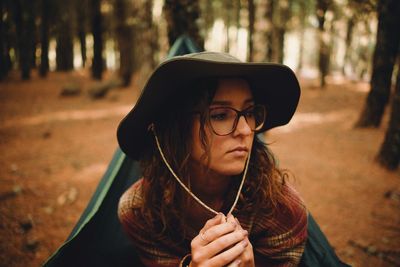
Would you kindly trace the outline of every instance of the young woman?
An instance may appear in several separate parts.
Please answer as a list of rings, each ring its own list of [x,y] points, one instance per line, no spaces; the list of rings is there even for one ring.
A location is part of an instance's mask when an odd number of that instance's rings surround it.
[[[302,255],[307,237],[307,215],[305,207],[297,193],[285,180],[287,174],[278,168],[273,156],[258,134],[274,127],[288,123],[296,109],[300,93],[298,82],[292,71],[283,65],[260,63],[243,63],[228,54],[205,52],[174,58],[161,64],[150,77],[136,105],[120,124],[117,135],[121,149],[129,156],[140,161],[144,177],[131,186],[121,198],[118,212],[121,223],[132,241],[144,266],[297,266]]]

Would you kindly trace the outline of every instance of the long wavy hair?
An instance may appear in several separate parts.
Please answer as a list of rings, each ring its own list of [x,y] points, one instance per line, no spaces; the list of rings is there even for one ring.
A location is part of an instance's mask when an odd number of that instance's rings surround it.
[[[212,100],[218,86],[218,78],[208,78],[192,82],[186,86],[186,91],[163,108],[169,108],[155,123],[155,129],[164,154],[169,164],[186,185],[190,185],[191,172],[190,163],[192,144],[192,130],[195,111],[200,113],[200,139],[205,152],[204,157],[210,159],[209,141],[206,137],[207,122],[205,112]],[[190,196],[183,190],[167,168],[160,155],[155,142],[151,142],[150,146],[141,159],[141,164],[144,179],[142,193],[144,202],[142,206],[141,213],[148,226],[151,227],[157,238],[162,239],[167,237],[177,241],[182,241],[182,234],[176,233],[184,233],[186,219],[184,215],[189,203]],[[250,212],[262,206],[272,217],[277,210],[278,204],[288,206],[283,187],[287,173],[278,169],[275,159],[264,143],[255,135],[253,143],[247,177],[236,208],[242,211]]]

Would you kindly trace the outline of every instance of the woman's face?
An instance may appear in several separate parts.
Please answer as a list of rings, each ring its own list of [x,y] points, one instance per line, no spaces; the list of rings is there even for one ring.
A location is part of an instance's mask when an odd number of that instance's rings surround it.
[[[251,150],[254,137],[254,133],[250,128],[243,116],[241,116],[236,127],[232,133],[223,136],[217,135],[213,132],[208,123],[205,124],[205,131],[210,150],[209,166],[210,170],[222,175],[236,175],[241,173],[244,169],[247,157]],[[253,98],[248,82],[242,79],[220,79],[218,85],[215,95],[209,107],[211,109],[222,107],[229,107],[241,111],[255,104]],[[205,152],[200,139],[200,125],[199,116],[195,116],[192,135],[193,141],[192,154],[191,156],[194,161],[204,166],[208,163],[204,156]]]

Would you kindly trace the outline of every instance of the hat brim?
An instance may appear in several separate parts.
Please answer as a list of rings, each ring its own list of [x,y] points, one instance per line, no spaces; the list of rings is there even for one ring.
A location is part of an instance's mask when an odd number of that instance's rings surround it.
[[[250,84],[252,91],[256,98],[257,103],[265,105],[267,110],[267,116],[263,127],[260,132],[279,126],[287,124],[292,117],[296,109],[300,95],[300,87],[297,78],[291,69],[285,65],[269,63],[220,62],[188,57],[177,57],[169,60],[161,64],[152,74],[144,88],[136,104],[121,122],[117,131],[117,139],[122,150],[133,159],[139,159],[147,145],[150,135],[148,131],[148,127],[157,117],[164,102],[173,101],[177,94],[183,90],[190,90],[190,88],[183,86],[191,81],[207,77],[241,77],[247,80]]]

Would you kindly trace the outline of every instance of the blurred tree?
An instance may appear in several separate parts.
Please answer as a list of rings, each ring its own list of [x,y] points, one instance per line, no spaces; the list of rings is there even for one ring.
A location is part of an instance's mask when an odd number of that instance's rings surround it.
[[[16,0],[12,1],[14,10],[14,15],[16,31],[19,59],[19,65],[21,72],[21,78],[25,80],[30,78],[30,73],[32,66],[32,57],[33,51],[32,41],[34,37],[34,2],[29,0]]]
[[[239,40],[239,29],[241,28],[241,24],[240,17],[242,5],[240,0],[236,0],[237,1],[234,1],[235,18],[236,36],[236,42],[240,41]]]
[[[136,1],[134,7],[135,19],[135,39],[134,43],[141,49],[135,49],[134,61],[135,71],[138,75],[138,79],[135,79],[136,87],[143,88],[144,84],[156,66],[156,57],[159,49],[158,44],[158,38],[161,38],[158,34],[158,25],[154,25],[153,20],[153,0],[142,0],[140,1]]]
[[[116,23],[116,34],[119,51],[120,57],[119,55],[120,61],[119,74],[123,82],[123,86],[127,86],[130,84],[133,71],[134,71],[134,55],[133,51],[136,46],[133,40],[133,35],[134,31],[132,21],[128,19],[128,14],[132,7],[129,4],[129,0],[114,0],[114,12]]]
[[[30,52],[31,52],[30,58],[31,62],[31,68],[35,69],[37,66],[37,55],[36,50],[38,46],[39,48],[40,42],[40,37],[38,29],[39,24],[38,23],[40,19],[41,18],[37,15],[41,11],[37,8],[39,8],[38,1],[32,1],[33,3],[32,8],[32,15],[31,19],[29,23],[31,28],[32,34],[31,44],[31,48]]]
[[[266,40],[267,40],[266,56],[266,60],[279,63],[283,63],[284,53],[284,38],[288,27],[288,23],[291,18],[291,11],[293,0],[285,0],[281,1],[273,0],[269,0],[267,4],[264,18],[267,22]]]
[[[92,73],[92,78],[96,79],[101,80],[103,71],[104,65],[102,54],[103,50],[103,40],[102,35],[103,31],[102,26],[101,3],[101,0],[90,0],[91,22],[91,26],[93,37],[93,50]]]
[[[229,53],[230,47],[230,38],[229,29],[231,25],[232,21],[233,5],[233,4],[232,0],[224,0],[224,9],[223,9],[225,12],[224,18],[224,22],[226,29],[226,41],[225,52]]]
[[[202,50],[204,46],[204,38],[200,34],[199,23],[200,13],[199,0],[194,0],[190,1],[186,0],[165,0],[163,9],[165,17],[167,24],[168,38],[170,47],[178,37],[183,34],[186,34],[192,38],[198,45]]]
[[[384,111],[384,109],[389,99],[391,88],[391,81],[396,55],[399,49],[400,37],[399,31],[400,27],[400,1],[396,0],[380,0],[378,3],[378,27],[376,43],[373,59],[373,66],[372,75],[370,83],[371,88],[362,112],[359,119],[356,124],[357,127],[379,127]]]
[[[392,100],[392,107],[389,124],[385,137],[384,141],[381,147],[377,157],[378,161],[385,167],[389,169],[394,170],[398,167],[400,159],[400,54],[397,61],[397,78],[394,96]]]
[[[248,50],[247,59],[250,63],[251,62],[254,60],[254,48],[253,41],[255,26],[255,18],[256,8],[254,2],[254,0],[248,0],[247,4],[248,6]]]
[[[347,29],[345,41],[345,50],[344,61],[342,69],[343,76],[344,75],[346,74],[345,69],[347,64],[349,60],[351,43],[352,43],[354,26],[355,26],[356,22],[356,18],[354,15],[350,14],[349,18],[347,20]]]
[[[63,2],[57,2],[57,12],[56,35],[56,69],[59,71],[69,71],[73,69],[73,20],[73,16],[74,14],[72,6],[73,2],[69,1]]]
[[[293,0],[285,0],[284,1],[280,1],[276,2],[279,3],[278,7],[279,7],[277,11],[276,12],[277,18],[277,22],[275,30],[275,38],[274,38],[276,41],[275,45],[277,47],[273,50],[275,50],[275,55],[274,57],[276,62],[283,63],[284,55],[284,40],[285,36],[288,26],[288,22],[290,21],[291,17],[291,10],[293,2]]]
[[[10,38],[9,34],[10,28],[10,5],[9,1],[0,1],[0,80],[2,80],[7,74],[11,68],[10,47]]]
[[[324,87],[326,83],[325,78],[328,73],[329,69],[330,48],[329,45],[329,33],[325,30],[326,14],[328,10],[332,5],[332,0],[317,0],[317,8],[316,13],[318,21],[318,33],[319,51],[318,64],[320,75],[320,87]]]
[[[203,10],[202,14],[204,18],[204,29],[206,32],[210,29],[211,29],[214,23],[215,19],[215,14],[213,6],[214,5],[212,4],[216,2],[212,0],[203,0],[205,1],[200,1],[200,3],[203,7]],[[227,2],[230,0],[226,0]]]
[[[269,62],[273,61],[273,55],[272,57],[273,51],[272,47],[273,39],[273,29],[274,25],[273,20],[274,0],[267,0],[266,3],[264,17],[265,22],[266,20],[266,26],[265,37],[266,41],[265,56],[265,61]]]
[[[74,4],[77,16],[77,33],[80,45],[82,63],[82,67],[85,67],[87,58],[86,49],[86,43],[87,23],[87,19],[89,14],[88,9],[89,9],[88,4],[88,0],[75,0]]]
[[[153,20],[153,0],[146,0],[144,3],[144,9],[143,7],[144,13],[143,26],[145,41],[147,44],[148,49],[146,50],[147,54],[146,57],[147,57],[146,61],[148,61],[150,67],[153,69],[157,66],[158,62],[156,62],[155,57],[156,52],[157,54],[158,46],[157,38],[158,36],[158,29],[157,25],[154,25]]]
[[[299,9],[298,15],[299,23],[299,52],[299,56],[298,60],[297,71],[301,71],[303,67],[304,49],[304,47],[305,31],[307,27],[308,7],[310,1],[298,1]]]
[[[41,43],[40,41],[41,49],[41,58],[40,62],[39,73],[41,77],[45,77],[47,74],[49,70],[49,59],[48,55],[49,49],[49,24],[51,8],[50,9],[51,1],[49,0],[42,0],[41,3]]]
[[[368,49],[365,47],[369,44],[365,44],[361,47],[352,47],[353,40],[353,36],[356,35],[358,39],[363,38],[364,34],[370,35],[370,23],[372,19],[374,19],[376,11],[376,0],[348,0],[347,6],[343,7],[344,11],[343,12],[345,16],[346,21],[346,28],[347,28],[345,40],[345,52],[343,61],[342,70],[343,75],[347,75],[346,70],[351,68],[353,72],[356,66],[356,65],[367,66],[369,62],[363,62],[368,60]],[[360,74],[361,78],[367,70],[363,67],[359,74]],[[357,25],[359,29],[360,28],[365,29],[365,34],[357,30]],[[360,55],[356,57],[357,53]]]

